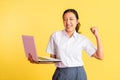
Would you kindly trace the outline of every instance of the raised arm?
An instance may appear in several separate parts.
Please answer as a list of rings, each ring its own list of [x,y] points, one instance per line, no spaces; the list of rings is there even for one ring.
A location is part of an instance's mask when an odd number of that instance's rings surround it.
[[[103,60],[104,58],[103,49],[100,39],[98,32],[98,29],[96,27],[92,27],[91,30],[91,31],[95,37],[96,38],[97,48],[96,52],[92,55],[94,57],[100,60]]]

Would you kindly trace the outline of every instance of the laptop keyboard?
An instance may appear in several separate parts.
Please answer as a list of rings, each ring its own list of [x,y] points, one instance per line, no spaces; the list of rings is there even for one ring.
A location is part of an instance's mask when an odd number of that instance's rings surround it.
[[[38,57],[38,59],[43,60],[50,60],[42,57]]]

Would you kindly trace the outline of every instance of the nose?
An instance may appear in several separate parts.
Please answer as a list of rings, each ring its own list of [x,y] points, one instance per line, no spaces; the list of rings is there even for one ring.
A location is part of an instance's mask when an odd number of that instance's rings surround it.
[[[70,20],[68,18],[66,21],[66,24],[70,24]]]

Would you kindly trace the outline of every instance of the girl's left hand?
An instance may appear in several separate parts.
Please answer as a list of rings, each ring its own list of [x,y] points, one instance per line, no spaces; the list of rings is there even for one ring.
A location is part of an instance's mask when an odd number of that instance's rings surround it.
[[[98,35],[98,29],[95,27],[91,27],[90,29],[93,34],[93,35],[97,37]]]

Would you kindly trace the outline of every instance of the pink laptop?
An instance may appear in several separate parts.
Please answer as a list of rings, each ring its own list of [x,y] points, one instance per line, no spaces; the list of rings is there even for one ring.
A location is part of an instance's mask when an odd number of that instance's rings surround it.
[[[36,48],[33,36],[22,35],[22,38],[25,52],[26,57],[28,58],[28,56],[30,53],[32,57],[35,61],[42,62],[60,62],[60,60],[58,59],[45,57],[38,57],[37,54]]]

